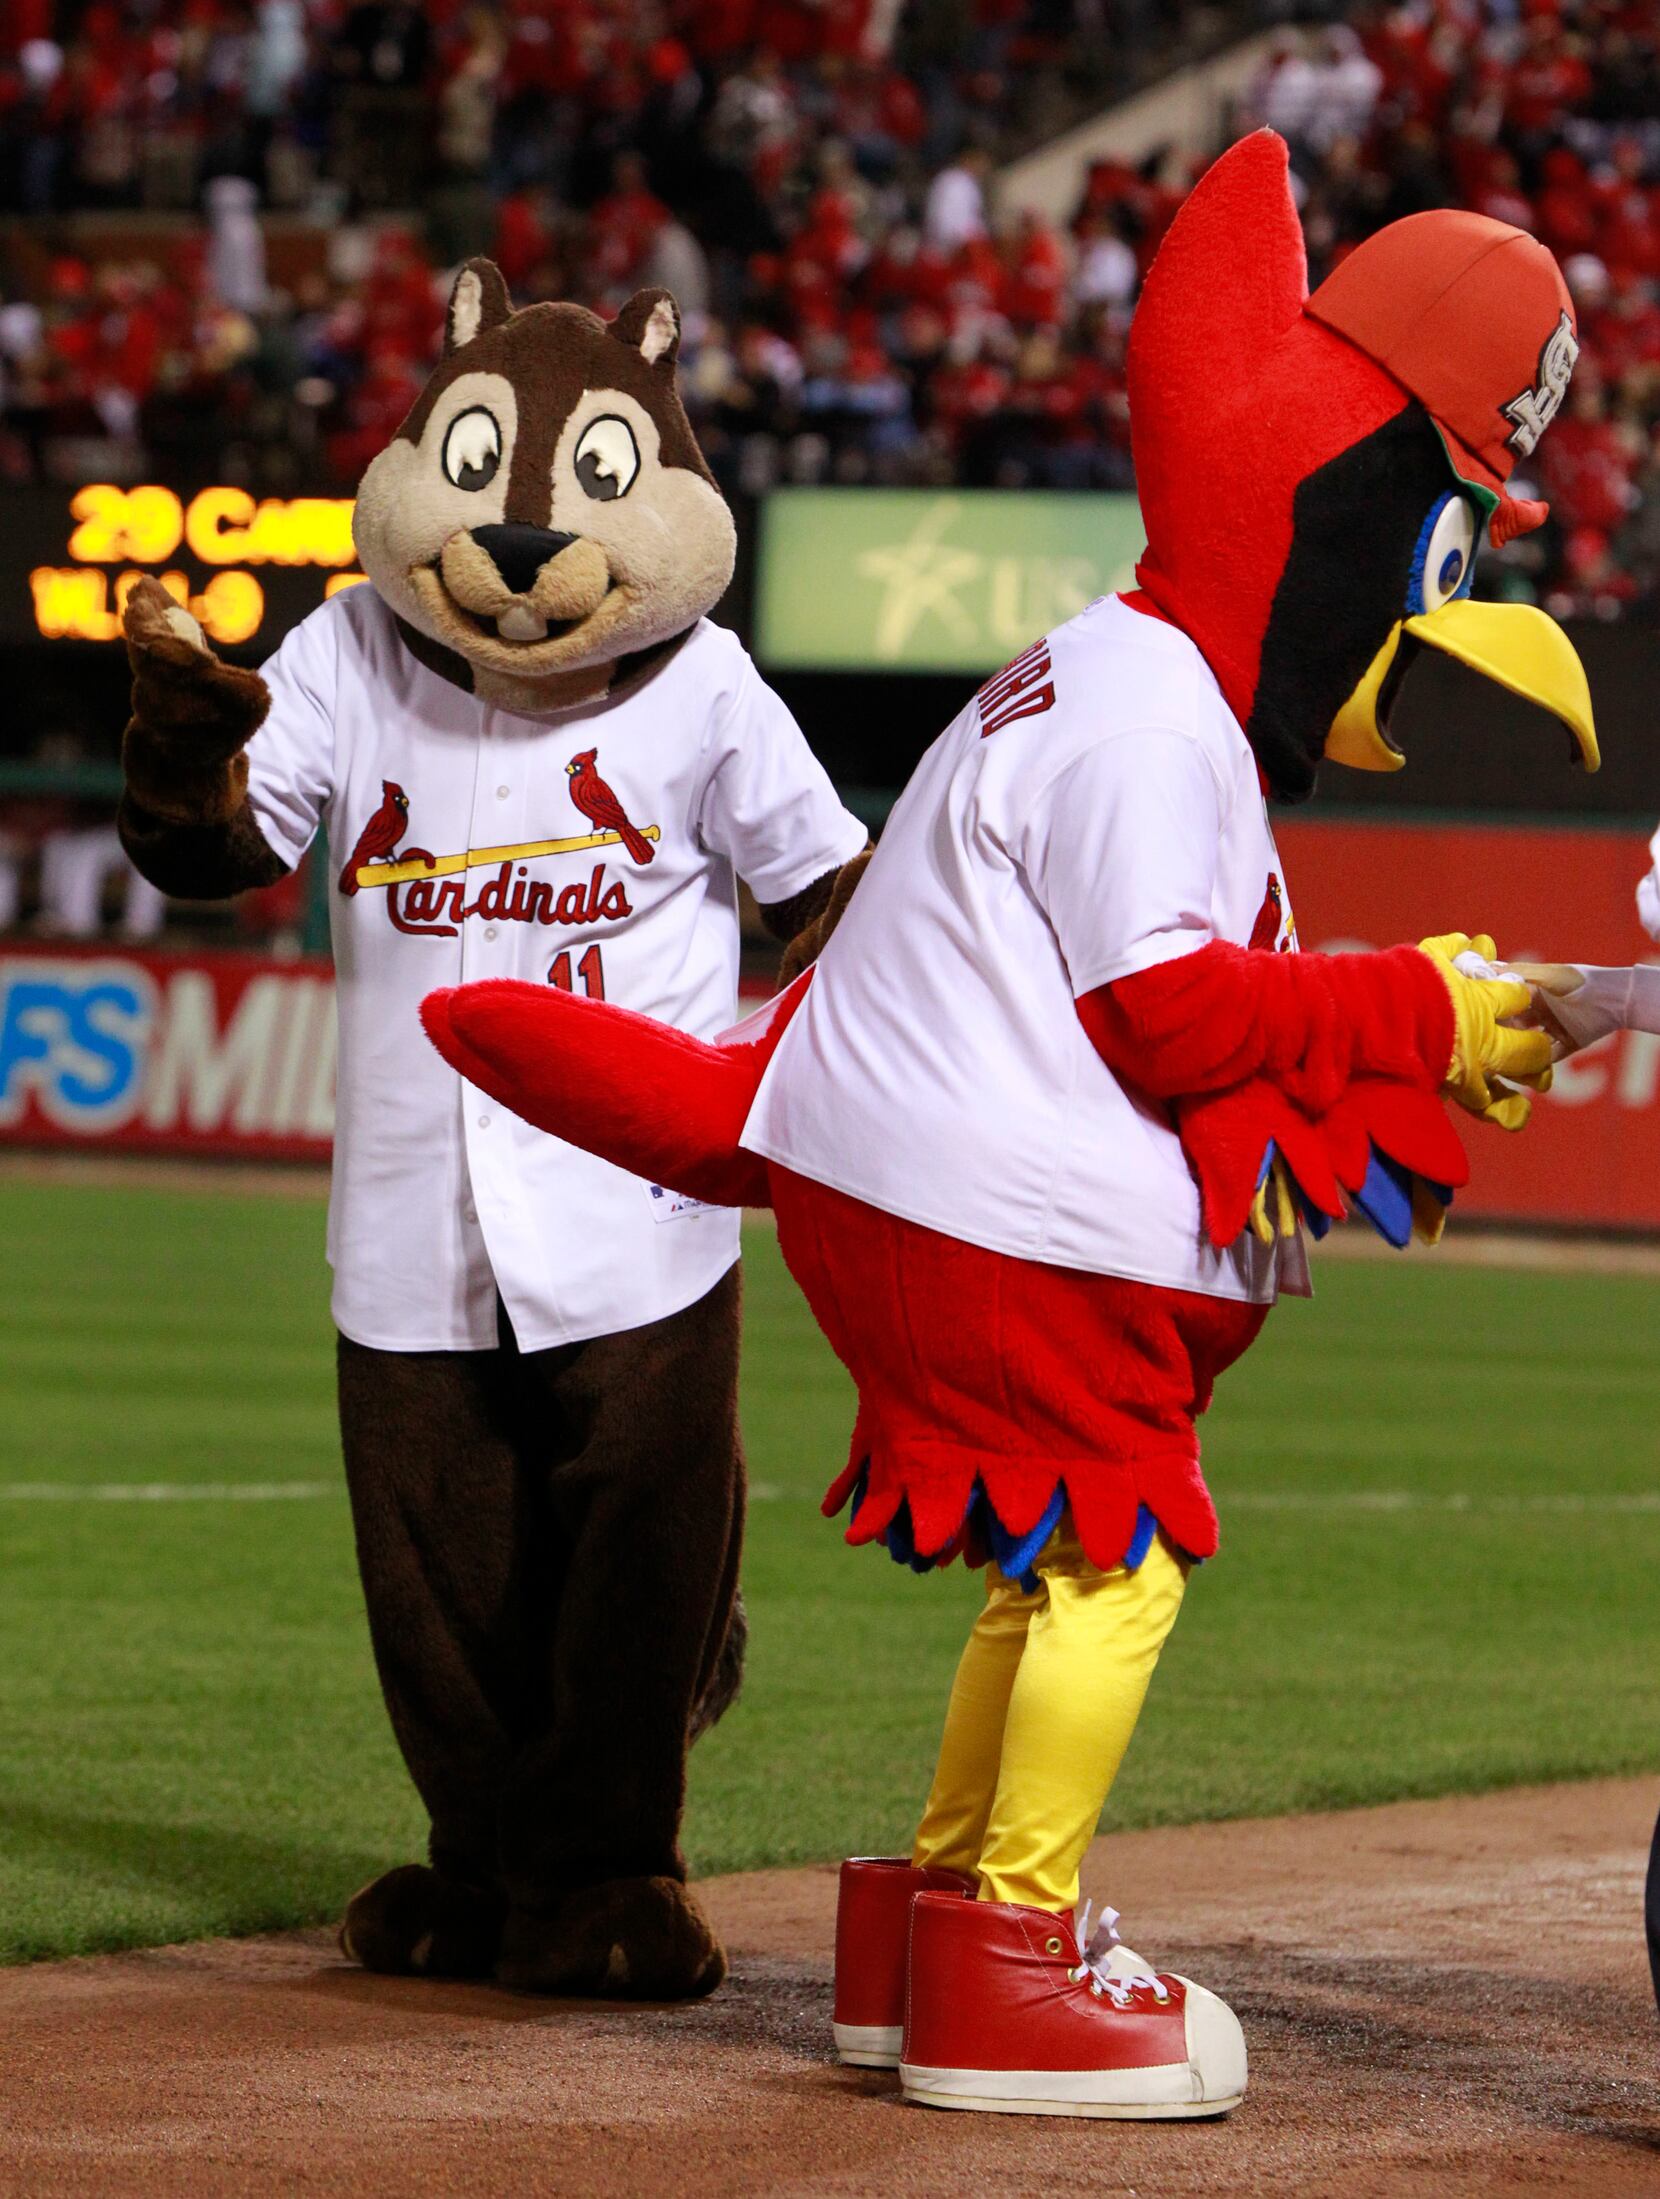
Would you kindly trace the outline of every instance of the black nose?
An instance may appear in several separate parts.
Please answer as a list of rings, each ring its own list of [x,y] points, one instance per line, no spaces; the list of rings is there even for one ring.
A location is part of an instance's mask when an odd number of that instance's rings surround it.
[[[545,564],[577,539],[574,535],[517,523],[483,525],[472,530],[473,540],[488,554],[506,586],[516,594],[528,593]]]

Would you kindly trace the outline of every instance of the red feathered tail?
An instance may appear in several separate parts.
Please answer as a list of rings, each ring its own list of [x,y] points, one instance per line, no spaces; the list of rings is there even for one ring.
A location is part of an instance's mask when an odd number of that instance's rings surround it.
[[[724,1205],[770,1205],[767,1164],[738,1144],[761,1076],[803,988],[799,980],[765,1018],[752,1018],[724,1044],[711,1044],[649,1017],[556,988],[517,981],[493,980],[432,992],[422,1004],[422,1022],[439,1053],[468,1080],[532,1124],[626,1170],[688,1196]]]

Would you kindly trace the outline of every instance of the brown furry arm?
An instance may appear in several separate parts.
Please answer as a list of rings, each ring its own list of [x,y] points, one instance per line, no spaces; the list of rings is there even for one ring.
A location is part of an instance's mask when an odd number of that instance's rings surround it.
[[[123,621],[133,676],[133,712],[122,743],[126,790],[118,820],[123,844],[140,873],[166,893],[177,898],[218,899],[277,880],[289,868],[267,844],[248,808],[245,744],[266,716],[270,694],[258,674],[220,662],[208,649],[193,618],[176,606],[157,580],[146,578],[133,587]]]
[[[758,905],[759,914],[772,937],[785,944],[791,943],[803,928],[821,914],[830,901],[839,872],[831,868],[786,900]]]
[[[122,802],[117,821],[122,844],[138,872],[170,899],[215,900],[231,898],[249,889],[271,885],[286,875],[289,866],[269,847],[245,802],[231,817],[219,823],[191,825],[160,818],[139,804],[129,792]]]
[[[874,849],[869,846],[837,871],[825,874],[787,902],[762,907],[761,914],[773,936],[788,941],[780,970],[780,985],[787,985],[818,955],[839,921]]]

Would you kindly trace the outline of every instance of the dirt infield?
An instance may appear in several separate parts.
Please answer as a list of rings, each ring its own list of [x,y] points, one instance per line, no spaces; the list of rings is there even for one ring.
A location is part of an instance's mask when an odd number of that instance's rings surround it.
[[[1149,2194],[1587,2194],[1610,2199],[1660,2192],[1660,2037],[1641,1947],[1640,1884],[1660,1783],[1644,1779],[1340,1814],[1138,1833],[1098,1843],[1085,1880],[1119,1903],[1139,1949],[1224,1991],[1244,2020],[1254,2064],[1247,2105],[1223,2125],[1139,2126],[948,2115],[903,2107],[886,2077],[838,2070],[827,2053],[833,1872],[769,1872],[711,1882],[706,1892],[734,1953],[733,1979],[710,2003],[675,2010],[542,2003],[489,1990],[371,1979],[345,1966],[323,1932],[49,1965],[0,1974],[0,2191],[9,2194],[686,2194]]]

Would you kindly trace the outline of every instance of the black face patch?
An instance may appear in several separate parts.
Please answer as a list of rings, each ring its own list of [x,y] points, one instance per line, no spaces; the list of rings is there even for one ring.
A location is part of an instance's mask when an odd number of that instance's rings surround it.
[[[1415,402],[1303,481],[1294,495],[1292,547],[1273,599],[1263,644],[1257,690],[1245,733],[1275,796],[1298,802],[1309,797],[1333,720],[1405,611],[1414,555],[1426,515],[1454,484],[1442,443],[1427,413]]]

